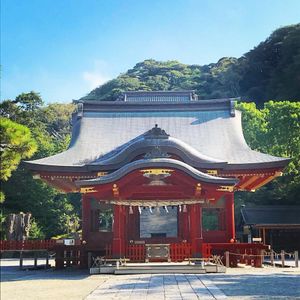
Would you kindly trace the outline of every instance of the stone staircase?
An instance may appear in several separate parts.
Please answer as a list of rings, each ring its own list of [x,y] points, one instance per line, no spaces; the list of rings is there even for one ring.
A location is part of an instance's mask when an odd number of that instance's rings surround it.
[[[202,264],[188,263],[153,263],[128,263],[125,265],[118,266],[116,265],[102,265],[99,267],[91,268],[90,271],[91,274],[114,274],[118,275],[133,274],[194,274],[217,273],[225,273],[226,269],[224,266],[211,263]]]

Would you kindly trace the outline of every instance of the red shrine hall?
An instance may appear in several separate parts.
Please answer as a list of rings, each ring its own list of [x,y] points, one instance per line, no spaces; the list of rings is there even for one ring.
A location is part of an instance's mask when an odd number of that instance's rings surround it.
[[[241,122],[241,112],[234,108],[234,103],[231,99],[199,100],[194,91],[172,91],[168,92],[127,92],[115,101],[99,101],[95,99],[85,99],[77,101],[77,110],[72,116],[72,138],[68,149],[62,153],[41,159],[26,162],[27,167],[32,171],[35,177],[64,192],[80,192],[82,196],[82,235],[81,248],[85,255],[89,252],[112,257],[128,257],[131,261],[172,260],[205,256],[208,248],[215,248],[219,251],[236,248],[242,248],[242,244],[236,243],[234,213],[234,192],[239,191],[255,191],[281,174],[289,159],[271,156],[250,149],[244,139]],[[168,250],[154,252],[162,245]]]

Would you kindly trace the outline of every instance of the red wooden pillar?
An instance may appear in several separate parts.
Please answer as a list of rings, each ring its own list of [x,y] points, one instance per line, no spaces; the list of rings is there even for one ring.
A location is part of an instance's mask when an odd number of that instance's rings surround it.
[[[124,218],[125,218],[124,214],[124,210],[122,206],[120,205],[114,205],[114,210],[113,235],[112,252],[112,256],[115,257],[119,257],[117,258],[124,256],[124,237],[125,229]]]
[[[234,193],[229,193],[225,196],[226,216],[226,232],[228,243],[231,239],[235,239],[235,230],[234,211]]]
[[[126,246],[128,239],[128,215],[127,217],[128,213],[128,206],[122,206],[123,225],[123,233],[124,231],[123,240],[123,248],[124,246],[123,250],[124,256],[126,251]]]
[[[126,216],[126,224],[127,236],[126,240],[128,241],[131,240],[135,240],[139,239],[139,215],[137,207],[132,207],[131,210],[128,206]]]
[[[88,196],[87,194],[82,194],[82,239],[88,243],[89,238],[89,234],[91,230],[91,226],[90,222],[91,222],[90,216],[91,212],[91,200]]]
[[[133,209],[135,221],[134,220],[135,228],[133,232],[134,232],[134,236],[135,238],[133,239],[139,239],[140,237],[140,215],[138,209],[138,207],[134,207]]]
[[[190,227],[190,236],[192,251],[192,256],[195,257],[200,257],[203,239],[202,236],[202,209],[199,204],[193,204],[189,206]]]
[[[179,235],[177,236],[180,236],[182,240],[186,240],[186,242],[189,238],[189,215],[187,211],[188,210],[183,210],[183,206],[182,204],[182,208],[180,212],[178,212],[179,218]]]
[[[82,238],[84,245],[90,246],[89,245],[89,238],[91,230],[91,201],[90,196],[89,198],[87,194],[82,194]],[[80,267],[83,268],[87,268],[88,266],[88,256],[87,252],[84,247],[83,247],[80,252]]]

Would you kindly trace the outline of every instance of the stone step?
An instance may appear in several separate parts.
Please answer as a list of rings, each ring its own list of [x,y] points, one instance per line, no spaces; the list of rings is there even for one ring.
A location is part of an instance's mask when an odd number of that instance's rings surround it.
[[[175,268],[168,269],[166,268],[153,268],[147,269],[139,268],[120,268],[115,270],[114,274],[119,275],[124,274],[122,275],[129,274],[205,274],[207,270],[200,268],[193,269]]]
[[[125,266],[119,266],[118,268],[115,266],[102,266],[99,268],[91,268],[90,271],[91,274],[175,274],[194,274],[215,273],[225,273],[227,269],[223,266],[213,265],[213,264],[202,267],[199,265],[154,265],[144,264],[132,265],[128,264]]]

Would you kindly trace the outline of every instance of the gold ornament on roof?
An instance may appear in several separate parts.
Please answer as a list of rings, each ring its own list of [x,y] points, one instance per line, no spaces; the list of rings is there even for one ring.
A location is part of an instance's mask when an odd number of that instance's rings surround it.
[[[80,189],[80,193],[84,194],[89,193],[94,193],[98,191],[94,189],[96,187],[81,187]]]
[[[217,190],[217,191],[232,192],[234,191],[234,186],[220,186]]]
[[[145,174],[143,175],[146,177],[150,177],[150,175],[166,175],[170,176],[172,174],[170,173],[174,171],[175,170],[169,169],[146,169],[139,171]]]

